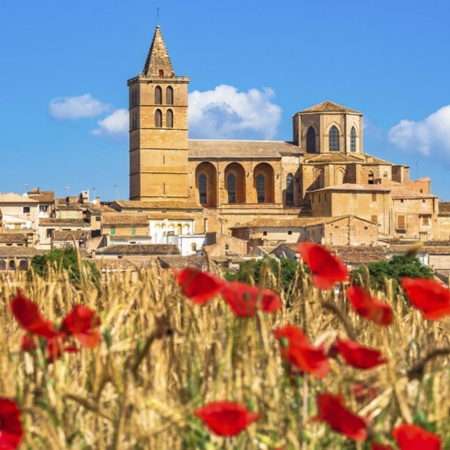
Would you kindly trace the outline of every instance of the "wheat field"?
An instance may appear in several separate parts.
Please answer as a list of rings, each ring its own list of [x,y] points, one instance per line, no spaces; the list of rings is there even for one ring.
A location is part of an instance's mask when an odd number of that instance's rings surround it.
[[[350,308],[343,290],[317,291],[299,265],[295,281],[286,295],[279,291],[279,275],[266,271],[263,282],[281,295],[282,300],[290,299],[290,306],[271,314],[258,313],[253,319],[236,318],[220,296],[201,308],[182,296],[171,271],[155,267],[118,272],[110,271],[95,285],[85,273],[79,286],[72,285],[67,274],[54,269],[46,280],[23,272],[0,274],[0,395],[14,398],[20,406],[25,434],[20,449],[134,449],[370,449],[369,444],[353,442],[312,419],[316,413],[315,398],[319,392],[343,393],[347,405],[369,422],[369,437],[397,447],[390,434],[393,427],[400,422],[414,422],[425,426],[440,436],[445,448],[450,448],[450,368],[448,352],[450,345],[450,320],[426,321],[400,296],[395,296],[389,283],[378,296],[394,308],[394,321],[391,326],[382,328],[357,316]],[[97,311],[102,320],[100,345],[93,349],[82,349],[80,353],[68,353],[50,365],[39,350],[35,356],[21,351],[20,343],[23,333],[11,313],[8,302],[19,288],[38,305],[45,317],[57,322],[76,304],[83,304]],[[348,337],[382,351],[389,363],[367,371],[358,370],[335,360],[327,377],[320,381],[307,374],[292,381],[286,374],[273,329],[292,323],[305,331],[313,343],[328,347],[337,336]],[[261,418],[236,438],[214,437],[193,413],[194,409],[210,401],[224,399],[239,401],[260,414]],[[354,384],[364,386],[362,395],[355,395]]]

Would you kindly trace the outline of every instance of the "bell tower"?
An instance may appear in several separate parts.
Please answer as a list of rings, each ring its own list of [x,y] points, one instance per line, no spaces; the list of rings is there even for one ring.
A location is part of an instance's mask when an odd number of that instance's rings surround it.
[[[135,78],[128,80],[129,93],[130,191],[130,200],[152,201],[157,200],[186,200],[188,196],[188,89],[189,77],[176,76],[171,63],[159,26],[157,26],[144,68],[143,72]]]

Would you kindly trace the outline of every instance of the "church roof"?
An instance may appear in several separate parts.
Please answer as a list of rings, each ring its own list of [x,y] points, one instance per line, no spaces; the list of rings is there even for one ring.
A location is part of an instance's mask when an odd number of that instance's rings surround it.
[[[317,154],[305,154],[304,156],[305,162],[312,163],[357,163],[379,165],[390,165],[391,167],[392,163],[386,161],[367,154],[352,153],[330,152],[325,153]]]
[[[361,114],[360,112],[335,103],[327,100],[319,104],[301,111],[299,113],[306,113],[327,112],[337,112],[348,113]]]
[[[164,210],[170,211],[179,210],[186,212],[189,210],[202,210],[203,208],[199,205],[193,202],[187,201],[172,201],[168,200],[154,201],[122,200],[115,200],[111,206],[116,210],[122,211],[123,210],[134,210],[134,209],[143,211]]]
[[[161,31],[159,26],[157,26],[156,29],[143,71],[144,75],[154,77],[159,77],[159,71],[162,70],[165,76],[174,76],[174,71],[162,36]]]
[[[388,187],[386,187],[381,184],[366,184],[346,183],[341,184],[329,186],[319,189],[313,191],[313,192],[328,191],[348,191],[369,192],[389,192],[392,190]]]
[[[223,159],[258,158],[264,159],[273,158],[279,158],[284,154],[289,155],[293,154],[297,155],[301,155],[302,153],[299,147],[291,143],[283,141],[257,141],[235,140],[189,140],[188,144],[189,152],[189,159],[197,159],[206,158]]]

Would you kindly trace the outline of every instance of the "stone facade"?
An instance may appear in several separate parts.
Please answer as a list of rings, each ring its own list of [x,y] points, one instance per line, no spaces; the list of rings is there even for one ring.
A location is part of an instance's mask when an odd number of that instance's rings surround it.
[[[439,237],[438,198],[430,194],[430,179],[409,181],[409,167],[388,162],[364,153],[363,142],[363,115],[357,111],[328,101],[293,114],[293,141],[266,141],[188,140],[188,77],[176,76],[158,26],[142,74],[128,81],[130,100],[130,203],[140,203],[141,207],[154,213],[160,218],[182,216],[182,204],[194,221],[193,233],[214,232],[228,234],[250,241],[279,242],[284,231],[272,225],[268,239],[258,235],[246,236],[245,227],[257,218],[273,222],[290,220],[295,235],[284,236],[287,242],[306,239],[330,243],[328,218],[354,217],[352,226],[361,227],[361,233],[350,238],[347,229],[340,237],[332,232],[334,243],[354,242],[376,245],[378,236],[430,241]],[[311,235],[307,237],[305,226],[295,229],[294,220],[322,217],[322,222],[310,229]],[[160,212],[153,206],[162,202],[167,206]]]

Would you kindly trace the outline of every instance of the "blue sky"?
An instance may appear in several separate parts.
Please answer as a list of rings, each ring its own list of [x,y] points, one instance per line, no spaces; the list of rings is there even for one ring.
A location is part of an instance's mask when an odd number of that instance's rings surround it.
[[[450,25],[450,4],[449,0],[421,1],[324,1],[283,0],[279,3],[267,0],[228,0],[224,2],[200,0],[134,0],[127,2],[80,0],[75,2],[23,0],[19,2],[3,2],[0,6],[0,105],[0,149],[2,156],[0,167],[0,192],[21,192],[36,186],[44,190],[54,190],[58,196],[74,195],[85,189],[105,200],[128,199],[127,79],[134,77],[142,70],[156,25],[160,25],[176,74],[190,76],[190,138],[292,139],[292,114],[328,99],[362,112],[365,120],[364,149],[366,153],[411,166],[411,178],[431,176],[432,192],[450,202],[448,183],[450,172]]]

